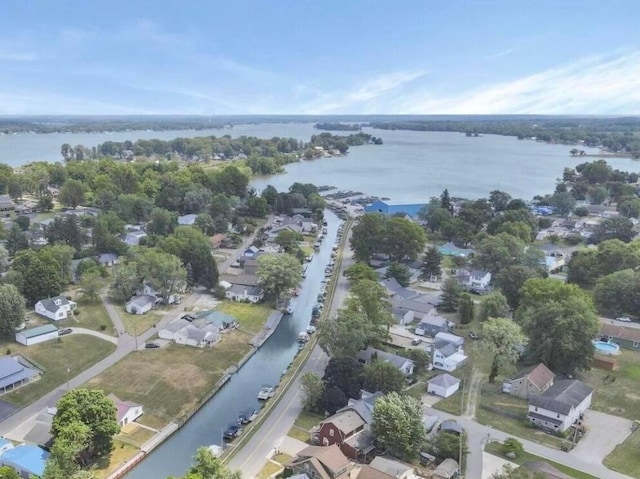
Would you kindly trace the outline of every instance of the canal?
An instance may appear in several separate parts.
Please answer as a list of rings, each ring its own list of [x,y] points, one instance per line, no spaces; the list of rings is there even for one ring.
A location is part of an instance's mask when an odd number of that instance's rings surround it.
[[[326,266],[330,261],[332,249],[337,237],[337,231],[340,221],[331,211],[325,210],[325,218],[328,222],[327,233],[319,251],[315,253],[302,284],[300,294],[294,301],[294,314],[285,316],[275,332],[265,343],[210,401],[205,404],[186,424],[152,452],[137,466],[124,477],[131,479],[163,479],[169,476],[179,476],[184,474],[191,463],[196,450],[200,446],[222,443],[222,430],[236,421],[241,411],[251,408],[258,409],[261,405],[256,396],[263,384],[277,385],[283,372],[294,358],[298,349],[297,339],[299,332],[304,331],[309,324],[312,309],[317,300]]]

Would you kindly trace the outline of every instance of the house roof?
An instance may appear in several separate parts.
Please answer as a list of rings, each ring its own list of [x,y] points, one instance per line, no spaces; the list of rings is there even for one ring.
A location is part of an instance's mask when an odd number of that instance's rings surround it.
[[[640,342],[640,329],[636,329],[603,322],[601,325],[601,334],[615,338],[631,341]]]
[[[393,459],[380,456],[376,456],[370,464],[371,467],[375,469],[393,477],[398,477],[403,475],[409,472],[414,470],[414,467],[408,464]]]
[[[181,318],[178,318],[173,321],[163,328],[162,329],[166,331],[168,331],[172,333],[176,333],[183,328],[188,325],[189,325],[189,321],[186,320]]]
[[[6,207],[11,206],[15,207],[15,204],[9,195],[0,195],[0,206]]]
[[[28,339],[50,333],[58,330],[58,328],[52,324],[46,324],[40,326],[20,331],[19,334]]]
[[[539,389],[541,389],[547,384],[554,379],[555,375],[552,371],[547,368],[543,363],[539,363],[539,364],[527,367],[521,370],[515,375],[513,379],[521,379],[527,376],[531,383]]]
[[[446,420],[441,423],[440,427],[441,431],[450,432],[454,432],[458,434],[460,434],[464,431],[462,427],[459,423],[454,420]]]
[[[246,295],[255,296],[260,296],[264,291],[262,287],[256,286],[251,286],[236,284],[232,284],[227,290],[237,294],[244,294],[246,290]]]
[[[236,275],[230,275],[222,275],[221,279],[228,282],[232,284],[236,284],[248,286],[257,286],[259,283],[259,278],[255,275],[242,274]]]
[[[412,363],[414,362],[409,359],[377,349],[371,347],[367,347],[367,349],[359,351],[356,358],[366,361],[364,362],[369,362],[376,358],[379,361],[388,362],[399,368],[403,367],[407,362]]]
[[[531,461],[527,461],[521,466],[524,468],[534,473],[540,474],[546,479],[571,479],[571,476],[568,476],[549,464],[545,462]]]
[[[4,452],[0,457],[0,461],[7,465],[18,468],[21,470],[40,477],[43,475],[45,467],[49,454],[38,446],[20,445]]]
[[[391,476],[370,466],[371,465],[364,464],[360,469],[357,476],[357,479],[395,479]]]
[[[351,409],[357,412],[360,417],[368,424],[372,424],[372,416],[374,407],[377,400],[385,394],[379,391],[365,397],[365,396],[358,400],[350,399],[348,405],[338,411],[339,412]]]
[[[426,301],[420,300],[420,295],[415,295],[411,298],[403,298],[399,300],[393,301],[394,307],[398,309],[417,312],[420,313],[427,314],[433,310],[434,306]]]
[[[320,465],[323,467],[333,475],[338,472],[348,467],[351,463],[349,459],[343,454],[337,444],[334,444],[330,446],[310,446],[299,452],[296,458],[291,461],[290,464],[298,464],[304,462],[309,459],[315,459],[315,463]]]
[[[465,339],[461,337],[454,334],[444,332],[440,332],[435,335],[434,339],[437,341],[445,341],[452,344],[459,345],[463,344]]]
[[[455,385],[460,383],[460,379],[457,378],[447,373],[443,373],[436,376],[428,381],[429,384],[439,386],[444,388],[448,388]]]
[[[444,340],[438,340],[433,343],[434,349],[439,351],[443,356],[448,358],[457,352],[457,347],[453,344]]]
[[[52,446],[53,440],[53,436],[51,432],[51,424],[44,422],[36,421],[35,425],[31,429],[24,437],[25,442],[31,443],[48,448]]]
[[[31,378],[35,375],[39,374],[39,371],[24,366],[16,360],[10,357],[0,358],[0,389],[9,386],[25,379]]]
[[[447,458],[433,471],[433,475],[439,477],[450,478],[454,476],[459,469],[459,465],[455,460],[451,458]]]
[[[117,254],[113,253],[103,253],[98,256],[98,262],[101,264],[106,264],[108,263],[117,261],[119,257]]]
[[[194,316],[199,323],[211,324],[215,325],[219,327],[226,327],[234,324],[238,322],[233,316],[223,313],[219,311],[212,310],[208,310],[195,313]]]
[[[196,220],[198,215],[196,214],[186,214],[188,215],[179,216],[177,219],[178,224],[181,225],[190,225],[194,224]]]
[[[365,454],[370,452],[375,449],[374,442],[374,437],[371,431],[367,426],[365,429],[355,434],[344,442],[353,448],[358,451]]]
[[[344,435],[348,435],[365,425],[365,421],[360,417],[358,413],[353,410],[343,410],[324,420],[321,424],[332,424],[341,431]]]
[[[529,399],[530,405],[565,415],[569,413],[573,407],[577,406],[581,403],[593,392],[593,388],[578,380],[561,380],[556,382],[546,391],[540,395],[531,395]]]
[[[379,282],[391,292],[395,294],[406,298],[415,296],[419,293],[410,290],[404,287],[394,278],[391,277],[380,280],[382,281]]]
[[[188,325],[181,330],[181,334],[184,334],[186,338],[195,341],[198,345],[209,333],[209,331],[197,327],[192,325]]]
[[[120,422],[131,408],[142,406],[136,403],[127,401],[123,401],[113,394],[111,392],[107,397],[113,401],[116,408],[116,413],[117,421]]]
[[[143,307],[149,304],[154,304],[159,300],[155,296],[147,295],[141,295],[133,296],[127,304],[127,305],[131,304],[132,305]]]
[[[40,300],[39,303],[47,310],[54,313],[58,311],[63,305],[68,305],[69,301],[66,297],[62,296],[55,296],[57,297],[48,298]]]
[[[418,328],[422,328],[423,325],[428,326],[434,326],[440,328],[448,326],[448,321],[444,318],[440,316],[425,316],[422,320],[418,327]]]

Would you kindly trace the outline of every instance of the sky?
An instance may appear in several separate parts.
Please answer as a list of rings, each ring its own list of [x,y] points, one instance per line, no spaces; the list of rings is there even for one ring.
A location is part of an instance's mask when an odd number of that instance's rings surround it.
[[[0,5],[0,115],[67,114],[195,114],[211,115],[254,114],[561,114],[640,115],[640,13],[637,0],[200,0],[107,0],[1,0]]]

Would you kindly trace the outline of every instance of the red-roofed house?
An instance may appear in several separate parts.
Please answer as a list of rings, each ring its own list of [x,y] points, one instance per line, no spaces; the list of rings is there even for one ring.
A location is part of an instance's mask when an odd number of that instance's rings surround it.
[[[134,421],[138,418],[143,415],[143,406],[132,402],[122,400],[118,398],[113,394],[109,394],[108,398],[111,399],[116,407],[116,415],[118,424],[122,427]]]
[[[552,386],[555,374],[540,362],[539,364],[522,369],[511,379],[506,379],[503,383],[503,392],[519,397],[523,399],[528,399],[530,394],[541,394]]]

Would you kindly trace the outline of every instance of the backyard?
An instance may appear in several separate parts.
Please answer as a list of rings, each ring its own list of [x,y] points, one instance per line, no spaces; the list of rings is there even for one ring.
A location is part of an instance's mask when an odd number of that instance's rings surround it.
[[[196,407],[201,399],[213,389],[216,383],[230,367],[235,366],[249,350],[246,334],[236,331],[225,335],[223,340],[211,348],[197,348],[172,344],[159,349],[137,351],[130,354],[116,364],[88,382],[87,387],[101,389],[107,393],[113,393],[122,399],[139,403],[145,405],[145,412],[157,417],[164,418],[165,424],[174,419],[182,419]],[[151,427],[160,427],[157,422]]]
[[[117,305],[116,308],[119,315],[125,328],[126,332],[133,336],[140,335],[162,319],[166,311],[162,310],[153,310],[141,315],[131,314],[127,313],[123,305]]]
[[[240,329],[253,335],[261,331],[269,316],[274,310],[267,305],[259,304],[252,304],[239,302],[223,301],[216,309],[221,312],[229,315],[233,317],[238,321]]]
[[[637,453],[640,449],[640,431],[636,430],[621,444],[620,444],[604,459],[603,464],[610,469],[636,478],[640,478],[640,454]]]
[[[294,424],[288,433],[288,436],[295,438],[308,443],[310,442],[310,430],[317,425],[324,419],[321,415],[308,412],[302,411],[294,423]]]
[[[70,379],[87,369],[113,352],[117,348],[114,344],[92,336],[84,335],[72,335],[61,338],[57,341],[53,340],[27,347],[11,342],[0,343],[0,349],[5,350],[10,350],[12,354],[20,354],[28,360],[32,361],[35,366],[44,370],[42,378],[35,382],[3,396],[4,400],[19,406],[24,406],[30,404],[55,388],[63,385]]]

